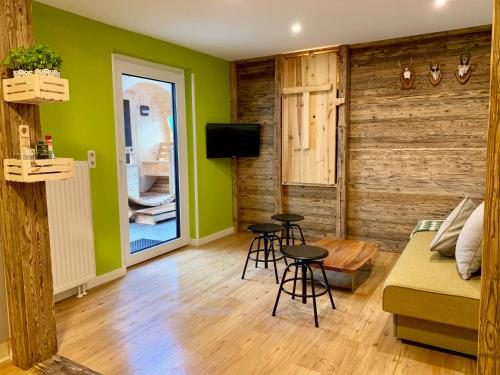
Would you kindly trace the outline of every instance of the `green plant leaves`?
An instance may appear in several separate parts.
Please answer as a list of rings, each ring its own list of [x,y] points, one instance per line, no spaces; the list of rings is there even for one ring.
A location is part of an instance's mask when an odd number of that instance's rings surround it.
[[[3,62],[4,65],[13,70],[18,70],[51,69],[59,71],[62,64],[62,58],[47,46],[38,44],[30,48],[13,48]]]

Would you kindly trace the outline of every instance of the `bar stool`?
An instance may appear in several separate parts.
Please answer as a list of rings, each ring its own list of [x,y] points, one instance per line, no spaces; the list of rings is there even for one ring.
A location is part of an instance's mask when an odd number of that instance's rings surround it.
[[[300,233],[301,240],[303,245],[305,245],[305,241],[303,233],[301,227],[297,224],[293,223],[304,220],[304,216],[296,214],[276,214],[271,217],[274,220],[282,222],[285,229],[282,233],[282,244],[284,239],[286,246],[295,245],[295,241],[294,228],[298,229]],[[290,243],[290,235],[292,240],[292,243]]]
[[[300,297],[305,305],[308,298],[312,298],[314,314],[315,326],[319,328],[316,303],[316,298],[327,293],[330,299],[332,309],[336,309],[323,265],[321,260],[328,256],[328,251],[320,247],[304,245],[296,246],[284,246],[281,250],[282,254],[286,257],[295,261],[287,266],[284,271],[272,314],[272,316],[275,316],[281,293],[282,292],[291,295],[293,299]],[[318,265],[322,272],[324,281],[315,280],[311,265]],[[293,278],[285,278],[292,267],[295,267],[295,274]],[[302,289],[301,293],[296,293],[297,280],[301,280],[302,285]],[[293,291],[291,292],[285,289],[284,285],[293,281]],[[327,289],[317,294],[315,284]],[[307,282],[311,282],[311,294],[307,294]],[[297,277],[299,268],[301,269],[301,276]],[[306,274],[309,273],[310,277]]]
[[[277,268],[277,261],[283,259],[285,260],[285,264],[288,265],[286,258],[278,251],[281,247],[281,238],[276,234],[282,232],[284,228],[282,225],[269,223],[265,224],[253,224],[249,226],[247,230],[258,235],[252,240],[247,257],[242,275],[242,279],[244,279],[249,260],[255,261],[255,267],[258,268],[258,263],[262,261],[265,265],[265,268],[268,268],[268,263],[271,262],[274,264],[274,271],[277,285],[279,282]],[[275,242],[278,242],[278,250],[275,250]],[[254,251],[253,246],[257,240],[257,247]],[[259,259],[260,253],[263,253],[263,259]],[[255,258],[250,257],[252,254],[256,254]],[[273,259],[268,259],[270,254]],[[263,243],[263,247],[261,247],[261,243]]]

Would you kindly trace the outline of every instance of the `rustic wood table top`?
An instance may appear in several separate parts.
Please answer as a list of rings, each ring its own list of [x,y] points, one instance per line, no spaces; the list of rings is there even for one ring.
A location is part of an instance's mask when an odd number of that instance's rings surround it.
[[[321,247],[329,251],[329,255],[324,260],[323,265],[325,269],[340,272],[349,273],[353,273],[357,271],[375,255],[378,249],[378,244],[356,240],[339,240],[327,237],[310,244],[316,246]]]

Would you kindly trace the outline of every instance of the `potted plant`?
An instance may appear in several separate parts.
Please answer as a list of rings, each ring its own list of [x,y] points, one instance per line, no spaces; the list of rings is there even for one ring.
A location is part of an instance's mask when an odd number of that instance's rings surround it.
[[[60,69],[63,59],[46,45],[36,45],[30,48],[16,48],[12,49],[4,61],[4,65],[12,69],[15,77],[23,76],[35,73],[49,76],[60,77]]]

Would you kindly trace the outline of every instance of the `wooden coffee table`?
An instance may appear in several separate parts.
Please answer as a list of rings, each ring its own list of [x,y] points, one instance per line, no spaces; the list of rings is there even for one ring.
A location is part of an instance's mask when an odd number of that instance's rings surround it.
[[[313,243],[312,245],[321,247],[329,251],[328,257],[324,259],[323,265],[326,270],[338,272],[351,275],[351,290],[355,291],[355,278],[356,272],[360,270],[363,266],[369,262],[371,258],[375,255],[378,249],[377,244],[358,240],[339,240],[327,237],[324,238]]]

